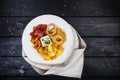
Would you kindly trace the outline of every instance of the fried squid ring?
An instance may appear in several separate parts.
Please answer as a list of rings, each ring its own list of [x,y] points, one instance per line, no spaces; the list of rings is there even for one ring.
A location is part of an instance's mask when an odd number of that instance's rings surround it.
[[[64,39],[61,35],[57,35],[52,38],[54,39],[52,39],[54,44],[58,45],[62,45],[64,43]]]
[[[32,38],[31,41],[34,45],[38,39],[38,37],[34,38]]]
[[[56,25],[52,23],[47,25],[46,33],[51,36],[55,35],[57,31],[56,30]]]
[[[66,40],[66,35],[65,34],[61,32],[60,34],[64,39],[65,42]]]
[[[59,34],[62,35],[65,39],[66,37],[66,36],[65,32],[61,29],[60,28],[61,33]]]
[[[62,29],[58,28],[57,29],[57,35],[60,35],[64,37],[64,42],[66,39],[66,37],[65,33]]]
[[[31,38],[31,42],[33,43],[34,47],[42,57],[46,60],[54,60],[55,59],[62,54],[64,49],[63,46],[64,43],[66,39],[66,35],[64,31],[65,30],[63,30],[55,25],[55,24],[52,23],[47,25],[47,29],[45,31],[47,35],[49,35],[52,41],[52,43],[51,47],[47,46],[46,47],[42,47],[42,45],[40,41],[38,36],[36,36]],[[33,29],[33,30],[37,29],[36,25]]]
[[[61,32],[60,28],[57,28],[57,33],[59,36]]]
[[[41,45],[40,43],[41,42],[37,40],[34,45],[34,47],[37,51],[39,49]]]

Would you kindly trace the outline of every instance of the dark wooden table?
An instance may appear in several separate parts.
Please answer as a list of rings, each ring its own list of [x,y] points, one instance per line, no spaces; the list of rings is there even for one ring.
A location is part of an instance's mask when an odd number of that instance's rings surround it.
[[[87,48],[85,52],[85,56],[84,67],[82,76],[82,80],[119,80],[120,78],[119,73],[120,75],[120,13],[120,9],[119,2],[111,0],[1,0],[0,3],[0,80],[53,80],[80,80],[76,78],[70,78],[58,76],[51,75],[45,76],[41,76],[36,73],[28,63],[24,61],[24,60],[21,56],[21,52],[22,48],[21,43],[21,39],[22,33],[27,23],[35,17],[44,14],[54,14],[59,16],[63,18],[69,22],[80,34],[87,44]]]

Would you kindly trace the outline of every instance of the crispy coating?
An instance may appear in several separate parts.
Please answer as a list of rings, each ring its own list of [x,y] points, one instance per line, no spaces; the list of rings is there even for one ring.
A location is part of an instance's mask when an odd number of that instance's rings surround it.
[[[47,25],[46,34],[49,35],[52,41],[52,44],[49,45],[45,47],[42,47],[42,45],[39,38],[38,37],[34,38],[31,38],[31,42],[32,42],[34,47],[43,58],[43,59],[48,60],[53,60],[57,58],[58,56],[62,55],[63,51],[64,50],[63,45],[66,40],[66,35],[64,31],[65,30],[61,30],[63,29],[57,27],[55,24],[52,23]],[[52,29],[51,27],[52,25]]]

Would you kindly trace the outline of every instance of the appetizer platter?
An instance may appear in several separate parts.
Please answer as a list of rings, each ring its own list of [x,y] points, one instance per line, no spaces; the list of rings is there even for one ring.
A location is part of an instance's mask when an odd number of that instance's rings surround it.
[[[37,51],[43,58],[43,59],[48,60],[53,60],[55,59],[62,54],[63,50],[64,50],[63,45],[66,40],[66,35],[64,31],[65,30],[61,30],[63,29],[57,27],[54,23],[49,23],[51,24],[40,24],[36,26],[33,27],[33,31],[30,33],[31,37],[31,42],[32,42],[34,47]]]
[[[74,35],[72,30],[71,25],[70,25],[63,19],[57,16],[53,15],[45,14],[47,15],[42,15],[35,18],[28,23],[25,28],[23,32],[22,39],[22,47],[25,54],[26,52],[26,56],[33,62],[44,64],[52,65],[53,64],[59,64],[64,62],[72,53],[74,46]]]

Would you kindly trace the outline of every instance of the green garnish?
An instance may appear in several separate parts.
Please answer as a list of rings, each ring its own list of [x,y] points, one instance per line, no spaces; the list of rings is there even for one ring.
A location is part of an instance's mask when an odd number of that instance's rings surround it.
[[[50,40],[45,40],[44,43],[46,44],[50,44]]]
[[[44,39],[41,40],[44,41]]]

